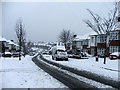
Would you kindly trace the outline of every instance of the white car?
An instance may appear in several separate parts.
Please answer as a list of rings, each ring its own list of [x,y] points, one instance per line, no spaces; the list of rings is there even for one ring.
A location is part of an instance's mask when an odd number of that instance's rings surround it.
[[[53,60],[60,60],[60,59],[68,61],[68,55],[66,51],[62,50],[56,50],[56,51],[53,57],[52,56]]]
[[[59,59],[64,60],[68,61],[68,56],[67,52],[65,48],[65,46],[57,45],[59,46],[54,46],[51,51],[52,51],[52,59],[55,60],[61,60]]]

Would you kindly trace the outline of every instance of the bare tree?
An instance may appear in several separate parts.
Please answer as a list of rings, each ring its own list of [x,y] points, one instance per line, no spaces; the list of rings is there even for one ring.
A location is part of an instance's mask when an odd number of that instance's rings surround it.
[[[64,28],[58,37],[59,41],[64,43],[65,47],[67,46],[67,42],[69,42],[73,37],[73,33],[69,30],[64,30]]]
[[[27,53],[30,54],[31,50],[32,46],[33,48],[33,43],[30,41],[28,41],[27,44]]]
[[[87,25],[89,27],[99,35],[104,34],[105,34],[105,37],[108,42],[105,43],[105,52],[104,65],[106,63],[107,49],[109,46],[110,41],[109,38],[110,31],[116,30],[117,26],[118,14],[117,10],[118,12],[118,3],[115,3],[115,5],[112,11],[111,9],[108,13],[108,18],[103,18],[97,14],[94,14],[91,10],[87,9],[87,10],[90,14],[92,17],[93,22],[89,20],[83,20]]]
[[[23,49],[24,54],[25,52],[25,48],[26,50],[25,46],[26,38],[25,37],[26,33],[24,29],[24,26],[22,22],[22,21],[21,17],[16,24],[16,29],[15,30],[17,38],[17,41],[19,45],[19,60],[21,60],[21,52]]]

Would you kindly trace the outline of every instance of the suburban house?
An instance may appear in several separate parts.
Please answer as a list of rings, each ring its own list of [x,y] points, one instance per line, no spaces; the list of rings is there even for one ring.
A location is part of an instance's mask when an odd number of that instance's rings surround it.
[[[7,47],[6,49],[7,42],[8,41],[4,38],[0,36],[0,52],[2,53],[6,51],[7,50],[9,49]]]
[[[111,31],[109,36],[107,37],[110,39],[106,39],[106,35],[104,34],[99,35],[95,32],[92,32],[88,34],[81,36],[76,36],[72,41],[72,48],[69,49],[73,49],[72,50],[74,54],[75,50],[80,50],[78,51],[86,52],[94,56],[104,56],[105,54],[106,45],[105,47],[106,43],[107,42],[108,42],[108,46],[109,45],[107,49],[107,56],[110,56],[108,55],[114,52],[120,52],[120,30],[113,30],[115,31]],[[71,45],[69,41],[69,45],[70,44],[69,46]]]
[[[82,36],[77,36],[73,39],[72,44],[73,45],[72,47],[73,51],[75,49],[82,51],[82,52],[86,52],[90,54],[90,35],[92,35],[92,31],[91,33],[86,34]]]
[[[14,53],[12,52],[17,52],[19,49],[19,45],[15,44],[13,40],[8,40],[2,37],[0,37],[0,53],[9,52]]]

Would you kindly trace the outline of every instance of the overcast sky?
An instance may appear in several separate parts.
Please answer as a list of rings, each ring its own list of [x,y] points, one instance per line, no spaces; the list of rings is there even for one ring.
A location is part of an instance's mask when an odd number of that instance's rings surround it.
[[[34,42],[46,41],[50,42],[51,41],[56,41],[58,40],[58,36],[63,29],[69,30],[69,29],[73,32],[78,35],[83,35],[87,33],[92,31],[91,29],[86,26],[86,24],[81,20],[91,19],[90,15],[86,9],[89,9],[103,17],[107,17],[107,12],[113,8],[114,4],[111,2],[15,2],[3,2],[2,5],[2,35],[7,39],[11,39],[15,40],[15,27],[17,20],[21,17],[25,26],[27,41],[36,41]]]

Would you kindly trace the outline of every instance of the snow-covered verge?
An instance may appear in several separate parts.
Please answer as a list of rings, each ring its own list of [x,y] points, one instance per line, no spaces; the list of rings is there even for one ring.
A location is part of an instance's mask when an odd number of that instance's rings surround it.
[[[25,59],[23,56],[21,61],[18,60],[18,58],[5,58],[1,57],[0,60],[0,64],[1,62],[2,68],[1,67],[0,72],[2,75],[2,82],[0,83],[2,86],[2,88],[67,88],[67,86],[66,86],[51,76],[35,65],[30,56],[26,56]]]
[[[103,64],[104,60],[103,58],[99,58],[99,61],[97,62],[95,61],[95,57],[90,57],[87,59],[77,59],[69,58],[68,61],[58,61],[52,60],[52,56],[50,55],[43,55],[45,59],[46,58],[48,60],[61,64],[67,66],[80,70],[83,70],[98,74],[99,75],[101,75],[114,80],[118,81],[118,72],[120,73],[119,69],[118,68],[118,63],[120,63],[120,60],[110,60],[108,57],[106,60],[106,64]]]

